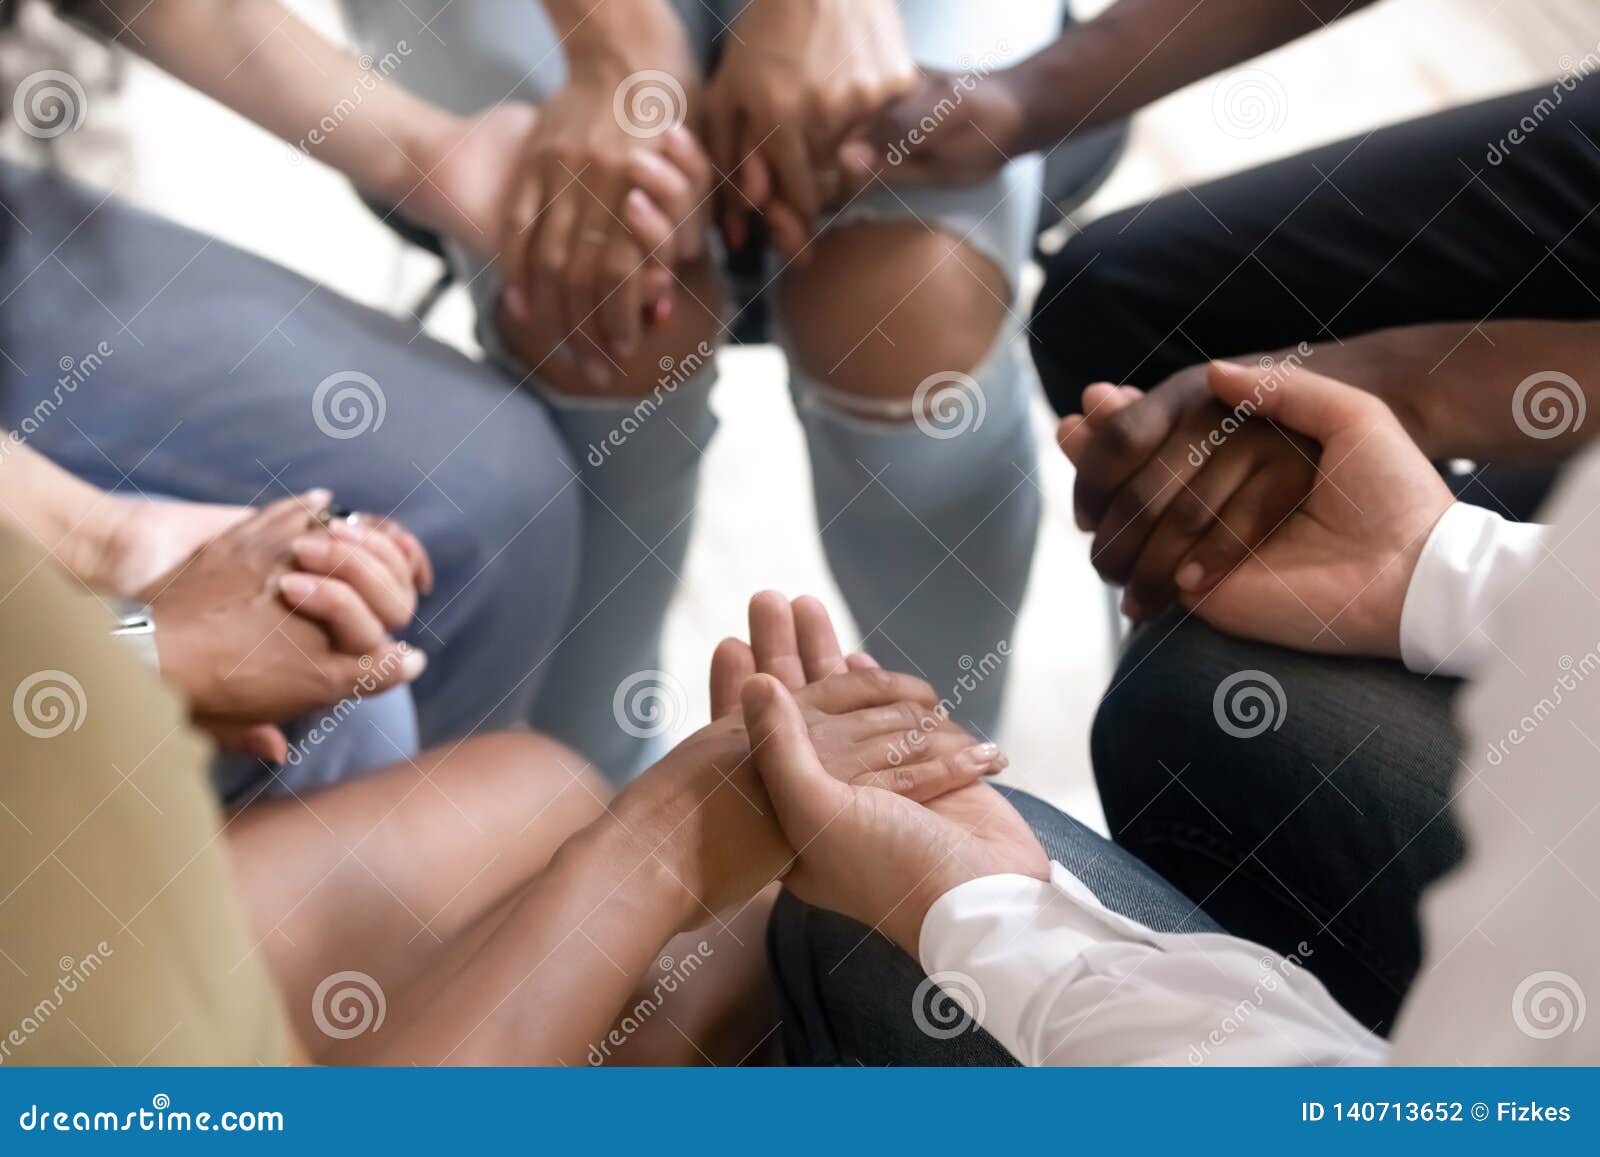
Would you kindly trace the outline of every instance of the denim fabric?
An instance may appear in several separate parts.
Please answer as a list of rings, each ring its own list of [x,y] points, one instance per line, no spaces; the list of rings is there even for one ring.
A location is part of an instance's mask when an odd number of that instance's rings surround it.
[[[45,173],[0,162],[0,197],[11,212],[0,217],[0,293],[8,294],[0,326],[0,422],[31,427],[29,445],[80,476],[107,488],[206,502],[256,504],[317,486],[330,487],[344,506],[399,518],[422,539],[434,560],[438,581],[405,636],[429,655],[429,668],[411,689],[424,745],[522,723],[549,672],[549,656],[565,627],[576,580],[578,488],[563,444],[540,404],[494,373],[384,315],[357,305],[269,262]],[[346,385],[366,398],[343,407],[336,395]]]
[[[1032,560],[1040,509],[1028,408],[1036,386],[1018,325],[1012,325],[973,377],[979,396],[962,400],[985,411],[960,438],[933,437],[911,424],[855,422],[818,399],[804,374],[793,374],[794,390],[812,456],[812,479],[826,556],[867,646],[887,663],[921,674],[946,694],[992,654],[1004,655]],[[590,530],[583,547],[583,598],[605,603],[603,615],[580,605],[571,636],[554,663],[559,700],[534,720],[574,744],[617,781],[648,763],[649,749],[611,716],[609,705],[629,679],[654,675],[662,615],[676,589],[683,544],[692,527],[699,456],[685,458],[679,433],[669,428],[640,436],[661,448],[660,455],[635,446],[583,477],[606,488],[585,498]],[[517,0],[341,0],[352,35],[364,50],[380,57],[403,41],[408,49],[393,79],[463,114],[509,99],[543,102],[565,82],[560,40],[541,6]],[[874,190],[829,219],[829,225],[864,219],[919,220],[957,236],[1001,265],[1015,286],[1033,247],[1043,165],[1034,157],[1017,162],[990,181],[966,190]],[[961,71],[1021,58],[1055,38],[1061,26],[1063,0],[1013,0],[1002,7],[969,0],[906,0],[902,5],[911,49],[920,62]],[[674,0],[692,44],[706,63],[744,0]],[[623,424],[636,403],[628,398],[605,410],[551,401],[574,458],[583,458],[596,430]],[[1001,661],[965,699],[957,716],[976,733],[993,734],[1010,665]],[[499,288],[493,270],[459,252],[453,256],[477,303],[485,349],[499,345],[485,320]],[[700,450],[716,425],[706,409],[707,389],[681,390],[673,419]]]
[[[1313,656],[1231,638],[1174,612],[1137,631],[1099,710],[1092,734],[1093,761],[1110,830],[1116,841],[1160,873],[1231,933],[1286,953],[1296,952],[1342,1004],[1366,1025],[1387,1028],[1420,963],[1417,903],[1423,889],[1457,862],[1463,849],[1448,807],[1458,741],[1450,713],[1457,680],[1413,676],[1398,663]],[[1245,718],[1237,696],[1252,687],[1264,690],[1266,716]]]

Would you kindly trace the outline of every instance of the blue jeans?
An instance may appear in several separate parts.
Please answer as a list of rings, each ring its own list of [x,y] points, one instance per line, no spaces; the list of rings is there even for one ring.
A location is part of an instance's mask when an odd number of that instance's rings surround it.
[[[549,658],[566,628],[575,584],[579,512],[574,471],[547,415],[534,400],[498,375],[387,316],[361,306],[266,261],[46,173],[0,162],[0,295],[0,420],[65,469],[108,489],[215,503],[259,504],[316,486],[330,487],[343,505],[398,518],[421,538],[434,560],[438,581],[405,637],[430,655],[429,669],[399,700],[375,696],[272,782],[275,790],[314,786],[404,759],[414,748],[526,721],[549,673]],[[306,737],[321,715],[291,727],[291,743]],[[407,738],[408,697],[414,701],[416,737]]]
[[[969,729],[986,736],[995,731],[1009,665],[1003,663],[1031,564],[1040,513],[1030,409],[1036,385],[1015,309],[987,355],[949,399],[948,426],[931,436],[912,422],[865,421],[846,412],[824,382],[792,359],[791,388],[808,445],[821,544],[867,648],[886,664],[918,673],[944,693],[961,684],[958,716]],[[681,574],[696,505],[701,456],[718,425],[709,404],[715,361],[708,357],[692,380],[676,383],[662,410],[601,461],[584,452],[632,424],[637,399],[580,401],[545,392],[554,419],[580,463],[586,515],[579,607],[572,632],[557,658],[558,684],[536,710],[534,725],[574,745],[617,781],[640,769],[651,754],[617,719],[613,704],[622,689],[659,668],[661,624]],[[347,25],[361,50],[396,62],[393,80],[460,114],[510,100],[539,103],[562,89],[566,66],[559,37],[542,6],[522,0],[342,0]],[[917,221],[965,242],[1003,270],[1015,292],[1034,249],[1043,161],[1019,158],[990,180],[967,189],[877,189],[846,205],[824,228],[870,220]],[[920,64],[963,71],[1022,58],[1053,40],[1061,28],[1063,0],[901,0],[909,47]],[[743,0],[672,0],[703,65],[743,7]],[[480,338],[489,350],[498,344],[489,309],[500,289],[492,269],[463,253],[452,255],[479,306]]]
[[[768,952],[780,998],[785,1056],[793,1065],[1015,1065],[1015,1060],[995,1039],[975,1024],[950,1037],[923,1032],[912,1010],[928,999],[922,967],[887,938],[842,915],[812,907],[783,892],[768,927]],[[1000,789],[1029,823],[1049,856],[1080,878],[1107,907],[1161,932],[1219,932],[1209,917],[1137,858],[1049,805],[1025,793],[1004,787]]]

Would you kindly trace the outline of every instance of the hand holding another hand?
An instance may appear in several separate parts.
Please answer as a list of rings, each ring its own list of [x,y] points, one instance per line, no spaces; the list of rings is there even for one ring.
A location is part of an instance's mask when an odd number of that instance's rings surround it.
[[[915,87],[918,76],[897,6],[889,0],[756,0],[742,13],[721,64],[708,89],[707,139],[714,163],[732,184],[725,229],[732,248],[742,248],[749,233],[748,217],[752,212],[765,216],[775,249],[788,258],[798,256],[815,231],[821,212],[842,202],[871,177],[871,150],[853,146],[853,138],[891,103]]]
[[[756,596],[750,607],[751,645],[729,639],[718,650],[710,673],[714,719],[628,787],[613,805],[611,817],[628,833],[642,865],[662,864],[685,901],[685,929],[744,904],[769,884],[785,878],[804,887],[805,863],[799,865],[758,776],[739,698],[745,683],[760,670],[792,689],[793,705],[820,767],[834,780],[909,799],[928,800],[967,789],[1006,766],[995,746],[978,744],[936,711],[937,697],[922,680],[883,671],[863,656],[842,657],[830,620],[818,602],[768,593]]]
[[[1180,603],[1221,631],[1308,651],[1398,657],[1400,618],[1412,574],[1431,529],[1454,499],[1441,478],[1384,402],[1364,391],[1287,362],[1266,388],[1253,370],[1219,361],[1203,368],[1207,388],[1226,413],[1243,415],[1239,430],[1261,422],[1278,438],[1308,439],[1315,462],[1308,493],[1290,503],[1278,485],[1254,484],[1238,491],[1236,516],[1225,513],[1220,525],[1163,558]],[[1092,422],[1069,419],[1063,425],[1063,446],[1085,472],[1099,467],[1086,448],[1097,435]],[[1114,422],[1140,402],[1137,393],[1107,389],[1097,401]]]
[[[1095,531],[1090,559],[1104,580],[1126,587],[1123,611],[1138,622],[1163,610],[1178,597],[1174,577],[1183,560],[1201,548],[1219,560],[1239,561],[1277,526],[1308,493],[1316,477],[1314,443],[1265,419],[1250,421],[1254,403],[1238,415],[1212,395],[1205,364],[1177,373],[1147,395],[1132,387],[1090,386],[1083,395],[1084,415],[1065,418],[1060,435],[1064,451],[1079,469],[1073,502],[1080,527]],[[1258,393],[1274,388],[1284,364],[1263,358],[1254,381]]]
[[[326,492],[287,498],[241,517],[136,594],[153,610],[162,675],[186,696],[196,721],[223,744],[275,760],[282,760],[287,745],[277,724],[357,693],[372,694],[414,680],[426,666],[425,655],[389,637],[411,620],[419,582],[431,588],[431,564],[413,536],[393,522],[369,520],[354,526],[336,519],[324,531],[315,517],[327,503]]]

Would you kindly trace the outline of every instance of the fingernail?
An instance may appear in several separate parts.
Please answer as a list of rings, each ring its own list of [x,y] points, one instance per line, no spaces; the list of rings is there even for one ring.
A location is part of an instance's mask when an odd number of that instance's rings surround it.
[[[311,576],[296,572],[283,575],[279,580],[279,590],[290,602],[297,603],[303,602],[315,592],[317,583]]]
[[[601,389],[609,387],[611,379],[611,374],[607,363],[600,359],[594,358],[582,358],[581,363],[581,370],[591,386]]]
[[[362,541],[365,537],[365,531],[352,524],[345,519],[335,519],[330,521],[326,529],[331,536],[348,541]]]
[[[984,743],[968,749],[957,756],[955,762],[958,768],[963,771],[987,776],[997,774],[1009,765],[1009,761],[996,743]]]
[[[322,511],[332,502],[332,491],[325,488],[315,488],[305,493],[302,500],[315,511]]]
[[[1193,591],[1200,588],[1205,577],[1203,566],[1197,562],[1191,562],[1182,566],[1175,575],[1175,583],[1181,589],[1187,591]]]
[[[413,647],[407,647],[400,668],[402,676],[406,682],[414,681],[425,671],[428,665],[427,655],[423,650]]]
[[[519,286],[507,286],[503,292],[503,299],[508,312],[520,320],[525,320],[527,315],[527,305],[525,293]]]
[[[1143,617],[1143,608],[1131,593],[1125,593],[1121,603],[1122,613],[1130,619],[1139,622]]]
[[[1074,517],[1077,528],[1082,532],[1087,533],[1093,530],[1093,525],[1085,513],[1080,508],[1074,508]]]

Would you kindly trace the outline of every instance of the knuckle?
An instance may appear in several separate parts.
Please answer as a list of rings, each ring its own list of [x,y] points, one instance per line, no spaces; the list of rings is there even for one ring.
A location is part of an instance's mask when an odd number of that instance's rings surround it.
[[[909,767],[904,766],[893,769],[891,773],[891,781],[893,789],[900,794],[907,794],[914,790],[917,780],[916,773]]]
[[[1159,501],[1175,482],[1170,476],[1164,476],[1153,470],[1146,470],[1138,474],[1127,484],[1126,493],[1132,507],[1128,521],[1134,525],[1149,519],[1151,507]]]
[[[1191,536],[1205,530],[1211,523],[1213,514],[1208,505],[1190,490],[1186,489],[1175,497],[1170,507],[1168,516],[1174,528],[1180,533]]]
[[[1109,450],[1118,457],[1143,454],[1153,448],[1149,422],[1143,417],[1143,408],[1136,404],[1125,409],[1112,416],[1100,430],[1100,434]]]
[[[862,673],[863,684],[868,693],[874,696],[887,699],[891,696],[895,688],[895,679],[891,673],[882,669],[875,669]]]

